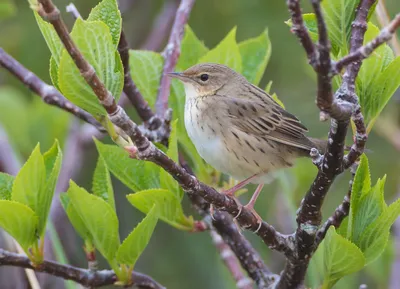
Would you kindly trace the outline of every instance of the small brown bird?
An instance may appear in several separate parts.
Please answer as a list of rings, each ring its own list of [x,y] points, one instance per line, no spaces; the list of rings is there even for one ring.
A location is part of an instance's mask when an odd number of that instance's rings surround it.
[[[185,111],[185,126],[189,136],[200,155],[204,160],[218,170],[231,176],[241,182],[223,193],[231,195],[251,182],[259,185],[246,207],[254,211],[254,204],[264,184],[271,181],[271,172],[279,169],[292,166],[295,159],[304,156],[308,156],[312,148],[323,150],[327,141],[312,139],[303,134],[308,130],[296,117],[285,110],[270,97],[266,92],[250,83],[243,76],[224,65],[208,63],[193,66],[181,73],[175,72],[168,74],[183,82],[186,94]]]

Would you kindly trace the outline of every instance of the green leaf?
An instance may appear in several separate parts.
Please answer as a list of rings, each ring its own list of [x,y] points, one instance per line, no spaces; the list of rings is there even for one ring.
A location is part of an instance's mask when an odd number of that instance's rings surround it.
[[[48,215],[57,182],[59,174],[61,167],[62,157],[62,153],[57,140],[56,140],[53,145],[43,156],[46,172],[46,181],[45,188],[43,194],[39,194],[37,197],[37,208],[35,211],[39,218],[39,224],[38,233],[41,237],[45,233],[45,229]]]
[[[12,176],[8,174],[0,172],[0,200],[10,200],[11,196],[12,188],[14,180],[15,179],[14,176]]]
[[[105,201],[100,197],[90,194],[84,189],[79,187],[71,180],[70,186],[67,192],[71,203],[93,238],[93,242],[95,246],[104,257],[110,262],[113,260],[120,244],[118,229],[118,220],[114,209]]]
[[[65,212],[66,212],[67,216],[74,228],[76,230],[83,240],[92,242],[93,238],[90,232],[86,226],[82,219],[73,206],[70,201],[70,199],[67,193],[64,193],[60,194],[60,200]]]
[[[134,191],[138,191],[151,188],[159,188],[159,167],[152,163],[129,158],[128,153],[119,147],[114,145],[106,145],[96,140],[95,141],[98,151],[106,163],[107,167],[114,175],[117,178],[128,187]]]
[[[339,51],[337,50],[342,49],[346,54],[348,50],[348,45],[350,37],[351,31],[351,24],[355,17],[355,13],[357,5],[359,4],[359,0],[330,0],[328,1],[322,1],[321,5],[324,13],[325,18],[325,22],[328,28],[329,37],[332,43],[333,52],[336,56]]]
[[[11,17],[15,15],[17,10],[16,6],[14,2],[9,0],[3,0],[0,4],[0,20],[4,20]]]
[[[185,34],[181,46],[181,54],[178,60],[177,66],[176,66],[178,70],[185,70],[190,67],[198,63],[199,59],[206,54],[209,50],[204,44],[203,42],[199,40],[190,27],[187,24],[185,27]]]
[[[400,198],[387,208],[384,213],[379,216],[376,220],[367,227],[362,234],[360,238],[359,247],[363,252],[366,259],[367,263],[370,263],[380,256],[384,250],[389,236],[389,232],[390,228],[400,214]]]
[[[110,173],[104,160],[101,154],[98,158],[96,167],[93,178],[92,188],[93,194],[98,196],[105,200],[115,210],[114,192],[113,190]]]
[[[378,180],[377,184],[372,188],[370,192],[362,196],[358,203],[355,207],[352,220],[351,225],[352,230],[350,240],[356,244],[359,244],[359,238],[368,226],[380,215],[381,215],[386,208],[386,205],[384,199],[384,186],[386,178],[385,176],[382,180]]]
[[[152,51],[134,50],[130,50],[130,54],[129,63],[130,65],[132,78],[138,89],[144,98],[149,104],[152,107],[154,107],[156,100],[162,72],[163,68],[163,64],[164,60],[161,54]]]
[[[41,16],[35,11],[34,10],[34,15],[40,30],[54,59],[56,64],[59,65],[60,60],[63,48],[63,45],[58,35],[53,26],[49,23],[43,20]]]
[[[323,242],[324,256],[324,272],[325,270],[324,284],[321,288],[331,288],[340,278],[360,270],[365,266],[365,259],[363,254],[357,246],[337,233],[332,225],[329,229]]]
[[[121,94],[123,86],[123,69],[120,57],[114,46],[108,26],[102,22],[98,21],[88,22],[78,18],[71,33],[72,38],[84,57],[93,67],[96,71],[97,75],[114,97],[117,103]],[[59,66],[59,72],[58,79],[61,92],[73,103],[94,115],[105,115],[106,111],[99,102],[97,97],[91,88],[86,82],[66,50],[63,50]]]
[[[353,220],[357,211],[359,200],[370,191],[371,187],[371,177],[370,175],[368,159],[364,153],[360,158],[360,162],[355,175],[352,186],[352,191],[350,201],[350,205],[351,209],[350,210],[348,228],[348,232],[347,236],[351,238],[352,233],[353,229]]]
[[[38,222],[38,218],[32,209],[25,205],[17,202],[6,200],[0,200],[0,226],[18,241],[18,242],[25,251],[28,252],[28,248],[36,241],[37,235],[36,236]]]
[[[88,17],[87,21],[101,21],[109,27],[113,42],[116,48],[119,42],[121,31],[122,24],[122,20],[120,12],[118,8],[117,0],[102,0],[98,5],[93,8]]]
[[[390,99],[394,94],[400,85],[400,57],[398,57],[388,64],[384,70],[374,81],[375,85],[373,86],[368,98],[369,100],[369,107],[371,110],[369,114],[371,118],[369,125],[370,126],[380,114]],[[389,46],[386,46],[388,50]]]
[[[148,213],[144,219],[139,223],[123,242],[119,248],[117,253],[116,258],[119,263],[127,265],[133,268],[137,260],[140,256],[146,247],[152,235],[158,220],[158,209],[156,204]]]
[[[315,42],[318,40],[318,28],[315,14],[313,13],[305,13],[307,14],[303,14],[303,18],[304,24],[307,29],[312,40]],[[293,25],[292,20],[290,19],[284,22],[290,27],[294,26]]]
[[[384,107],[399,85],[400,83],[400,73],[397,71],[399,67],[400,63],[399,61],[393,62],[394,57],[392,49],[387,44],[383,44],[375,50],[371,56],[364,60],[361,66],[360,71],[356,80],[356,87],[365,120],[368,125],[375,117],[377,117]],[[369,22],[368,28],[365,34],[364,44],[365,44],[374,39],[380,32],[379,28]],[[393,63],[390,68],[388,66]]]
[[[58,65],[55,60],[53,56],[50,57],[49,69],[49,73],[52,83],[57,89],[58,90],[60,90],[58,83]]]
[[[268,29],[265,29],[260,36],[246,40],[238,44],[240,53],[242,58],[242,73],[246,78],[250,82],[256,85],[258,85],[263,75],[269,60],[271,53],[271,44],[268,33]]]
[[[39,228],[43,228],[46,221],[43,217],[41,204],[38,202],[43,198],[45,193],[46,177],[46,170],[44,161],[40,151],[40,146],[38,144],[16,177],[13,186],[11,200],[24,204],[31,208],[39,217]]]
[[[160,184],[161,188],[164,188],[169,190],[174,193],[179,200],[181,200],[183,196],[183,191],[180,187],[177,181],[167,172],[162,168],[160,166]],[[177,132],[177,121],[179,120],[176,120],[171,123],[171,131],[169,141],[169,146],[167,152],[167,156],[171,158],[173,161],[178,162],[178,155]]]
[[[357,205],[359,200],[362,196],[367,194],[370,191],[371,187],[371,178],[370,174],[368,158],[364,153],[360,158],[360,162],[355,175],[352,186],[351,203],[353,206]]]
[[[228,34],[216,47],[211,50],[201,58],[199,62],[202,63],[210,62],[211,63],[217,63],[225,65],[229,67],[239,73],[243,72],[242,71],[242,60],[238,45],[236,41],[236,26]]]
[[[158,213],[160,219],[174,227],[181,230],[193,230],[193,220],[190,218],[188,218],[184,215],[180,201],[175,194],[167,190],[163,189],[152,189],[138,192],[137,193],[128,195],[127,198],[131,204],[142,212],[147,213],[150,211],[154,204],[157,206]]]

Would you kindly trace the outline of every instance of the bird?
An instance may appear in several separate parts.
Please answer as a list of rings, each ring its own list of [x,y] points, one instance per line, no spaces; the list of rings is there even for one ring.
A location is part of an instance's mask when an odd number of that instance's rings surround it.
[[[186,96],[185,100],[184,119],[185,127],[190,138],[199,154],[206,162],[219,171],[228,175],[240,183],[221,193],[234,197],[234,193],[250,183],[258,184],[248,204],[244,206],[253,212],[261,223],[261,219],[254,209],[254,205],[264,185],[270,182],[273,178],[273,172],[283,168],[292,167],[296,158],[309,156],[312,149],[324,151],[327,141],[306,137],[307,128],[300,122],[298,118],[281,107],[268,93],[251,83],[241,74],[224,65],[215,63],[202,63],[193,66],[182,72],[171,72],[167,75],[183,82]]]

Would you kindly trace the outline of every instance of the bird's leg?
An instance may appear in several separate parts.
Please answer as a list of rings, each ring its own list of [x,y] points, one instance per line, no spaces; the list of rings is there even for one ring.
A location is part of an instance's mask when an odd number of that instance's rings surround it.
[[[249,209],[255,216],[257,220],[257,223],[259,223],[259,228],[255,231],[257,232],[260,228],[262,223],[262,219],[254,209],[254,206],[257,199],[264,185],[265,184],[259,184],[256,189],[247,205],[244,206],[244,208]]]
[[[261,175],[262,174],[256,174],[240,182],[231,188],[223,191],[221,193],[231,196],[234,196],[234,193],[241,189],[248,184],[253,180]]]
[[[237,215],[237,216],[233,218],[235,219],[240,215],[242,210],[242,206],[240,202],[238,201],[234,195],[237,191],[241,189],[248,184],[253,180],[263,174],[265,173],[263,172],[264,173],[259,173],[249,177],[246,179],[240,182],[231,188],[223,191],[221,193],[232,197],[235,201],[240,209]],[[214,211],[214,208],[212,204],[210,207],[210,213],[213,218]],[[256,191],[253,195],[252,199],[255,197],[255,198],[256,199],[259,193],[258,191],[257,195],[256,197],[256,193],[258,189],[258,187]],[[257,217],[261,220],[261,219],[255,212],[253,208],[253,211]],[[262,188],[262,186],[261,185],[260,192]],[[254,200],[253,204],[256,201]]]

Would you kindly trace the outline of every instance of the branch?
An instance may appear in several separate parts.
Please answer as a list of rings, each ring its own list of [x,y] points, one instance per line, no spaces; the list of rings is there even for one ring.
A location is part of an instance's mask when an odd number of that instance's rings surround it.
[[[141,44],[142,49],[149,50],[158,50],[161,45],[163,44],[166,37],[173,24],[174,17],[176,13],[178,6],[177,1],[165,1],[162,11],[159,13],[152,26],[152,29],[147,38],[142,45]]]
[[[8,138],[7,132],[6,132],[4,128],[0,125],[0,171],[4,172],[11,175],[16,175],[20,169],[21,165],[16,153],[13,148]]]
[[[241,269],[240,264],[237,259],[235,255],[230,248],[224,241],[220,235],[213,229],[210,232],[213,242],[227,268],[232,275],[236,283],[236,287],[239,289],[251,289],[253,288],[251,279],[244,275]]]
[[[237,220],[241,226],[249,230],[257,233],[269,247],[279,251],[290,252],[291,250],[287,236],[278,233],[272,226],[265,222],[259,224],[256,217],[253,212],[245,208],[239,207],[234,198],[220,194],[215,189],[204,184],[191,175],[169,158],[160,150],[155,147],[143,134],[138,125],[133,122],[122,108],[116,104],[114,98],[99,79],[93,68],[83,57],[70,37],[68,32],[58,10],[54,5],[51,0],[39,0],[43,7],[39,11],[40,15],[51,23],[54,27],[65,47],[86,81],[90,85],[97,96],[100,102],[108,113],[110,119],[115,125],[119,127],[130,137],[137,149],[137,157],[142,160],[150,161],[160,166],[176,179],[183,189],[189,194],[199,195],[218,209],[229,212],[233,216],[237,216]]]
[[[124,69],[124,86],[123,90],[132,104],[135,108],[140,118],[145,122],[147,122],[155,116],[151,109],[148,103],[144,99],[140,92],[138,90],[132,79],[130,70],[129,59],[129,47],[124,31],[121,32],[120,40],[118,45],[118,49]],[[157,121],[161,121],[158,117]]]
[[[352,190],[353,181],[358,167],[358,163],[354,163],[351,169],[352,176],[349,182],[349,186],[348,191],[344,198],[342,202],[335,210],[331,217],[328,218],[328,219],[317,232],[315,241],[317,245],[321,243],[330,227],[330,226],[334,226],[336,229],[339,228],[343,220],[348,216],[350,209],[350,202]]]
[[[385,28],[381,30],[380,34],[374,39],[365,45],[360,47],[353,52],[347,55],[338,61],[336,62],[334,70],[337,74],[346,66],[354,62],[358,62],[369,57],[372,53],[377,48],[384,43],[392,39],[395,34],[396,29],[400,28],[400,14],[397,14],[394,18]]]
[[[295,236],[295,254],[288,257],[286,264],[276,288],[293,288],[303,283],[310,259],[318,245],[316,241],[317,231],[322,219],[321,212],[324,199],[330,187],[337,175],[341,173],[345,167],[349,167],[353,163],[343,162],[344,148],[344,142],[351,117],[358,120],[359,134],[364,126],[360,109],[354,110],[354,106],[359,107],[357,97],[355,93],[355,80],[362,62],[354,62],[348,67],[343,79],[342,85],[332,99],[331,94],[331,76],[327,69],[331,61],[328,54],[329,44],[326,38],[326,28],[321,11],[320,1],[312,0],[318,24],[319,33],[319,51],[318,62],[316,71],[318,75],[318,90],[317,105],[319,100],[323,105],[318,107],[331,115],[331,126],[329,131],[327,148],[317,175],[309,190],[303,200],[298,212],[297,221],[298,225]],[[351,54],[362,45],[368,12],[375,0],[361,0],[356,14],[356,18],[352,25],[352,31],[350,47]],[[360,143],[356,136],[356,144],[352,146],[357,148],[357,154],[363,151],[366,137]],[[355,152],[350,152],[352,160],[356,156]]]
[[[180,50],[181,43],[184,33],[185,24],[187,23],[189,15],[194,4],[195,0],[182,0],[179,6],[176,14],[175,19],[171,32],[168,43],[165,49],[164,54],[165,61],[162,75],[157,99],[155,107],[157,115],[162,116],[164,115],[168,108],[168,99],[170,92],[171,78],[165,74],[174,70],[178,60],[181,51]]]
[[[313,68],[317,67],[317,52],[314,44],[309,34],[307,29],[304,24],[302,13],[300,5],[300,0],[287,0],[287,4],[289,11],[291,15],[292,23],[291,31],[297,36],[301,43],[308,57],[309,63]]]
[[[216,211],[214,215],[213,225],[223,239],[232,250],[240,262],[242,267],[246,270],[248,274],[255,282],[258,288],[267,288],[277,280],[279,276],[269,271],[258,253],[238,230],[237,225],[233,222],[231,217],[225,212]],[[237,280],[237,287],[240,288],[238,284],[247,282]]]
[[[41,97],[44,102],[50,105],[56,106],[74,115],[82,120],[91,124],[96,127],[99,131],[105,132],[104,128],[102,127],[100,123],[96,120],[87,112],[81,109],[72,103],[63,96],[58,90],[44,82],[33,73],[25,68],[17,61],[8,54],[0,47],[0,65],[6,69],[16,77],[24,84],[34,92]]]
[[[51,261],[45,261],[39,265],[33,265],[29,259],[29,258],[23,255],[9,252],[0,248],[0,266],[14,266],[31,269],[37,272],[44,272],[68,280],[72,280],[86,287],[97,287],[114,284],[117,280],[117,278],[114,272],[110,270],[93,271],[89,270],[61,264]],[[133,272],[132,275],[133,285],[139,288],[146,289],[164,289],[166,288],[159,284],[150,277],[141,273]]]

